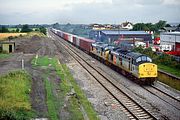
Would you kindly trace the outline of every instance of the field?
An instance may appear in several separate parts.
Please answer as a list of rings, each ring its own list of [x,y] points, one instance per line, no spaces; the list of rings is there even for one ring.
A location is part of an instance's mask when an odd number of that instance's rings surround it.
[[[28,33],[0,33],[0,40],[3,40],[9,37],[10,36],[14,36],[12,37],[23,35],[23,36],[27,34]]]

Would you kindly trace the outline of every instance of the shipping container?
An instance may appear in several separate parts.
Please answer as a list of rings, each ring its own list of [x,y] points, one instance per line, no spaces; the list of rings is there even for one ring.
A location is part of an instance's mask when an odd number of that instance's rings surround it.
[[[56,34],[61,37],[61,31],[57,31],[57,33]]]
[[[63,38],[66,40],[68,40],[68,34],[67,33],[63,33]]]
[[[77,46],[78,48],[79,46],[79,37],[75,35],[73,35],[72,40],[73,40],[73,44]]]
[[[76,36],[73,36],[73,44],[76,45]]]
[[[64,32],[60,31],[60,37],[63,38],[63,33]]]
[[[78,36],[76,36],[76,41],[75,45],[79,47],[80,45],[80,41]]]
[[[90,52],[91,48],[91,44],[95,42],[94,40],[83,38],[79,38],[80,44],[80,48],[86,51]]]
[[[71,44],[73,41],[73,35],[72,34],[68,34],[68,40]]]

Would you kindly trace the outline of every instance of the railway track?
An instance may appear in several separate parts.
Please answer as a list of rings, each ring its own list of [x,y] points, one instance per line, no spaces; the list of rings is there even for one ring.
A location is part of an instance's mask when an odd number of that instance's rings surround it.
[[[174,107],[178,110],[180,110],[180,99],[177,98],[167,93],[156,87],[152,85],[153,86],[140,86],[143,88],[160,99],[164,101],[170,105]]]
[[[154,86],[150,86],[157,90],[166,95],[180,103],[180,98],[177,98],[165,92],[158,88]]]
[[[66,50],[82,67],[105,89],[117,102],[117,106],[119,106],[124,113],[131,119],[137,120],[142,119],[156,120],[157,118],[149,111],[140,105],[134,100],[126,93],[124,92],[115,84],[107,77],[101,73],[101,72],[96,69],[91,65],[83,58],[76,52],[71,48],[72,46],[70,45],[65,41],[62,40],[57,43],[54,44],[58,47],[63,46]],[[64,45],[65,44],[67,45]],[[58,46],[59,45],[61,46]]]

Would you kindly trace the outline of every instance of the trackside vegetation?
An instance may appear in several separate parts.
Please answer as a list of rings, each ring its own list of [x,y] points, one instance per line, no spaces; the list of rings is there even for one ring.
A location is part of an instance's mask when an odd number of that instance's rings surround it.
[[[91,104],[87,99],[85,95],[78,85],[75,81],[68,68],[65,64],[61,64],[56,58],[50,58],[47,56],[43,56],[45,57],[40,57],[36,59],[34,58],[32,61],[32,66],[42,68],[46,70],[45,74],[42,75],[44,79],[45,89],[46,87],[47,98],[48,114],[49,118],[53,120],[57,120],[64,117],[67,119],[81,120],[87,118],[91,120],[97,120],[98,118],[96,113],[93,108]],[[53,73],[53,71],[56,75],[56,80],[58,76],[59,83],[58,84],[51,79],[50,79]],[[63,116],[63,111],[64,111],[69,115],[67,116]]]
[[[150,48],[143,49],[142,47],[138,47],[133,50],[134,51],[135,51],[146,55],[152,58],[154,63],[156,63],[158,65],[158,69],[160,69],[164,71],[172,74],[176,76],[180,77],[180,63],[176,61],[173,57],[169,55],[164,53],[158,54],[152,51],[152,49]]]
[[[1,49],[0,51],[0,59],[4,59],[10,57],[12,55],[9,54],[1,53]]]
[[[15,71],[17,72],[12,72],[6,75],[2,76],[0,76],[0,120],[23,120],[32,118],[35,115],[31,108],[30,98],[29,96],[31,89],[31,80],[29,75],[24,71]]]

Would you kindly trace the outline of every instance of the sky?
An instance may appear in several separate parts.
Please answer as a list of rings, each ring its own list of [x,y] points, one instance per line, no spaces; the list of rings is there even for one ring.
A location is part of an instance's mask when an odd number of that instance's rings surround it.
[[[0,0],[0,24],[52,24],[57,22],[61,24],[71,23],[76,24],[86,24],[97,23],[108,24],[106,23],[113,24],[119,24],[123,22],[128,21],[133,23],[142,22],[146,23],[149,22],[155,23],[160,20],[164,20],[170,23],[180,23],[180,0]]]

